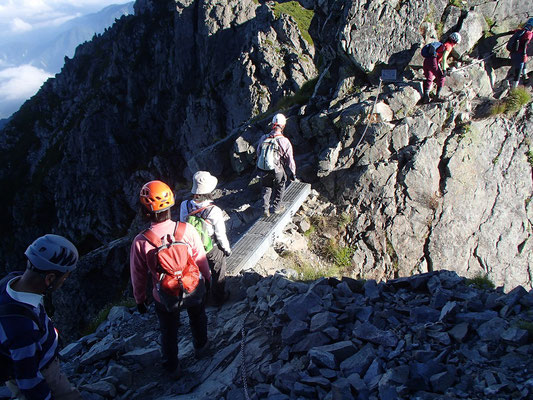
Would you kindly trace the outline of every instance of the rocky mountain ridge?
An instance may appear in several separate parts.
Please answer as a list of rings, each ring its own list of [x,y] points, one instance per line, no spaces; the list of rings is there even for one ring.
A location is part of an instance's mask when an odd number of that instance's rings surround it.
[[[73,57],[75,49],[79,44],[91,39],[95,34],[101,34],[119,18],[123,15],[133,13],[133,2],[125,4],[108,6],[97,12],[74,18],[57,26],[33,29],[29,32],[22,33],[15,35],[4,35],[0,40],[0,59],[2,63],[2,69],[19,68],[23,66],[31,66],[43,71],[48,76],[52,76],[60,71],[66,57]],[[22,98],[17,92],[15,98],[4,93],[1,98],[0,111],[0,118],[7,118],[17,110],[26,99]],[[37,91],[42,81],[32,88]],[[2,83],[7,84],[4,76]],[[2,120],[0,120],[0,130],[2,127]]]
[[[200,360],[195,359],[186,314],[182,312],[179,345],[182,374],[175,382],[163,373],[160,364],[158,323],[152,306],[144,316],[125,307],[114,307],[95,333],[81,338],[65,347],[61,352],[65,370],[82,391],[85,399],[163,399],[168,400],[191,399],[376,399],[529,399],[533,393],[532,368],[533,341],[532,318],[533,294],[520,286],[505,294],[502,289],[479,288],[450,271],[439,271],[383,282],[327,278],[308,283],[291,281],[286,271],[265,277],[252,272],[230,279],[233,289],[231,302],[219,308],[207,307],[210,353]]]
[[[282,110],[290,117],[286,131],[296,150],[299,177],[312,183],[335,209],[351,214],[351,222],[338,241],[352,249],[350,276],[379,281],[447,268],[469,278],[484,273],[508,291],[519,285],[531,288],[531,165],[528,158],[531,138],[531,105],[512,116],[489,116],[484,110],[500,98],[509,66],[504,64],[506,33],[533,12],[528,2],[471,0],[458,6],[445,1],[300,1],[315,13],[309,29],[313,44],[304,39],[293,16],[275,11],[280,3],[251,1],[141,1],[135,2],[135,15],[121,18],[108,32],[81,46],[58,74],[10,120],[0,134],[0,184],[10,189],[0,200],[0,222],[9,234],[1,244],[0,258],[5,269],[20,269],[24,247],[41,233],[56,232],[72,238],[83,255],[78,269],[54,300],[56,317],[69,338],[107,303],[123,296],[128,284],[128,251],[132,236],[144,226],[137,215],[138,190],[145,181],[156,178],[169,182],[180,198],[188,192],[187,180],[196,169],[207,169],[220,177],[222,191],[232,194],[221,201],[229,216],[228,226],[239,228],[251,222],[258,195],[253,184],[254,143],[267,126],[273,104],[289,100]],[[420,106],[421,63],[420,44],[458,28],[465,40],[454,52],[454,71],[446,82],[446,102]],[[395,69],[398,80],[378,85],[382,69]],[[297,97],[307,88],[309,97]]]

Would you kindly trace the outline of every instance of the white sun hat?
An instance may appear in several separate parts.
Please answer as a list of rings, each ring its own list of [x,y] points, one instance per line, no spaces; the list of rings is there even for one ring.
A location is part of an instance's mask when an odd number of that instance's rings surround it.
[[[209,194],[215,189],[218,182],[218,179],[212,175],[207,171],[199,171],[194,174],[193,179],[193,184],[191,192],[193,194]]]

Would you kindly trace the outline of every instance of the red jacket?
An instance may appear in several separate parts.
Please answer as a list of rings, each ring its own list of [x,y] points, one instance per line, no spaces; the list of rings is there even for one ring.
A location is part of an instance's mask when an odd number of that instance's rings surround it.
[[[518,50],[515,54],[523,54],[524,57],[523,62],[527,62],[528,59],[527,54],[527,48],[529,44],[533,37],[533,31],[529,31],[525,30],[524,34],[520,37]],[[516,30],[512,33],[514,34],[521,30]]]

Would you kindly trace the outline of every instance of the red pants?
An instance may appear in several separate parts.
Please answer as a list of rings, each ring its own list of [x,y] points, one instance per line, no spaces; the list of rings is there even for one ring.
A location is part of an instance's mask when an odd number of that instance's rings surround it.
[[[423,84],[424,92],[426,92],[430,90],[432,86],[434,81],[435,81],[437,88],[441,88],[444,84],[445,78],[439,65],[436,57],[429,57],[424,59],[423,69],[426,79]]]

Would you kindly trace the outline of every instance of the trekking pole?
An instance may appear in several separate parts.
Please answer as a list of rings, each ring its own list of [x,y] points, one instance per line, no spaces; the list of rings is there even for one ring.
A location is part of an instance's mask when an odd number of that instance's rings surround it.
[[[245,360],[245,337],[246,339],[245,325],[248,318],[252,311],[250,309],[246,315],[243,321],[241,332],[241,379],[242,379],[245,398],[247,400],[251,400],[248,392],[247,377],[247,372]]]

